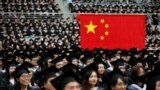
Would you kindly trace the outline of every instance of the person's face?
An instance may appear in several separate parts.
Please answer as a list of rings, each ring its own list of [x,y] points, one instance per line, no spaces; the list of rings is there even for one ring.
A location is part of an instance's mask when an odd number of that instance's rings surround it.
[[[44,83],[44,86],[45,90],[57,90],[52,86],[51,82],[54,78],[55,80],[55,77],[52,77],[48,79],[47,82]]]
[[[98,67],[98,73],[102,75],[105,71],[105,66],[103,64],[99,64]]]
[[[127,63],[129,61],[130,57],[131,56],[123,56],[123,58]]]
[[[117,82],[113,88],[112,86],[112,90],[126,90],[126,85],[123,80],[119,78]]]
[[[47,61],[48,67],[51,67],[52,65],[51,61],[53,60],[51,59],[50,59]]]
[[[59,62],[58,63],[57,62],[55,66],[57,69],[61,69],[63,66],[63,62]]]
[[[139,76],[141,76],[145,74],[144,70],[145,69],[141,68],[139,70]]]
[[[31,63],[33,66],[37,66],[38,63],[36,62],[38,61],[37,58],[33,58],[31,61]]]
[[[18,80],[21,85],[24,86],[28,86],[30,82],[30,77],[29,73],[23,73],[19,78]]]
[[[63,64],[65,65],[69,64],[68,63],[67,59],[63,59]]]
[[[13,73],[15,71],[16,67],[17,66],[10,66],[9,70],[9,74]]]
[[[91,86],[95,86],[97,84],[98,76],[97,78],[97,73],[96,72],[92,72],[89,78],[89,83]]]
[[[160,80],[158,81],[157,81],[155,86],[155,90],[160,90]]]
[[[17,57],[16,60],[18,63],[22,63],[23,61],[24,60],[20,57]]]
[[[80,86],[78,82],[74,81],[69,83],[64,87],[64,90],[80,90]]]
[[[123,73],[125,73],[126,70],[124,65],[122,66],[118,66],[119,70]]]
[[[72,64],[77,66],[78,65],[78,61],[79,60],[75,59],[73,61],[72,59]]]

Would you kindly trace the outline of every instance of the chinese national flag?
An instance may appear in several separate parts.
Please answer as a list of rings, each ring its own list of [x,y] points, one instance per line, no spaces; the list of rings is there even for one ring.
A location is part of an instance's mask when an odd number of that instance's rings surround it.
[[[81,48],[87,49],[86,48],[90,49],[99,48],[110,49],[114,49],[118,48],[125,49],[135,48],[142,49],[145,47],[145,15],[104,15],[86,14],[82,14],[77,16],[80,21],[80,42]]]

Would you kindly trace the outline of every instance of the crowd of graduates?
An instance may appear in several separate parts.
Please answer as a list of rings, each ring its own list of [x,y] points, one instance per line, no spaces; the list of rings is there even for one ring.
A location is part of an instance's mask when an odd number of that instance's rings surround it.
[[[155,5],[151,3],[144,3],[138,4],[134,2],[130,3],[108,2],[106,4],[104,0],[93,2],[95,0],[87,0],[89,1],[81,0],[71,2],[69,5],[70,10],[75,13],[131,13],[129,14],[137,13],[146,14],[146,46],[143,50],[139,50],[135,48],[128,50],[118,49],[110,50],[102,49],[98,48],[93,50],[83,49],[80,48],[80,24],[78,20],[74,17],[72,22],[71,18],[64,19],[58,4],[55,3],[54,0],[0,0],[2,7],[0,15],[0,42],[2,42],[2,48],[0,51],[0,90],[160,90],[160,74],[159,70],[160,66],[160,16],[158,13],[160,12],[160,8],[159,4]],[[53,12],[57,14],[51,13]]]
[[[159,68],[160,66],[160,50],[154,51],[149,51],[145,49],[141,50],[137,50],[135,47],[129,50],[116,49],[112,50],[99,49],[89,50],[85,49],[81,49],[75,46],[73,49],[69,49],[65,48],[61,49],[57,48],[51,49],[41,49],[19,50],[2,50],[0,53],[0,89],[3,90],[159,90],[160,86]]]

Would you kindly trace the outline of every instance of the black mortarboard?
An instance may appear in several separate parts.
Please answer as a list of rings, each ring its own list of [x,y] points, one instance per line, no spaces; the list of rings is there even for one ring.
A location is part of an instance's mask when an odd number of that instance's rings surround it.
[[[26,67],[29,68],[33,67],[33,65],[31,63],[27,62],[23,62],[21,65]]]
[[[61,62],[63,58],[60,56],[58,57],[51,61],[53,62],[50,63],[54,63],[52,64],[56,65],[56,63]]]
[[[26,67],[22,65],[20,66],[18,66],[13,73],[14,78],[18,78],[24,73],[30,73],[30,72],[27,67]]]
[[[141,54],[140,53],[136,48],[131,48],[129,52],[131,53],[131,55]]]
[[[95,63],[93,63],[87,66],[80,70],[82,71],[80,71],[82,78],[85,74],[85,73],[89,71],[90,70],[95,70],[96,71]]]
[[[121,55],[122,56],[128,56],[129,54],[130,53],[126,50],[122,50]]]
[[[67,60],[70,62],[72,62],[72,60],[77,59],[79,58],[75,55],[71,55],[67,57]]]
[[[69,70],[74,70],[72,71],[77,72],[79,68],[75,65],[71,64],[73,63],[68,63],[67,65],[63,66],[62,71],[65,72]]]
[[[90,53],[89,53],[85,54],[85,56],[80,60],[84,63],[85,63],[89,60],[93,60],[94,58],[92,54]]]
[[[116,67],[119,66],[126,64],[124,63],[126,62],[122,59],[117,59],[119,60],[113,61],[112,60],[111,64]]]
[[[23,51],[17,50],[14,54],[14,56],[22,57],[23,53]]]
[[[57,70],[56,68],[52,66],[52,67],[47,68],[41,71],[38,75],[39,75],[45,80],[46,80],[51,77],[56,77],[56,73],[58,72],[58,68]]]
[[[152,64],[158,60],[158,57],[154,56],[156,55],[149,54],[151,55],[148,55],[145,59],[147,62]]]
[[[97,64],[102,64],[106,67],[105,68],[111,67],[101,59],[103,58],[101,57],[97,57],[95,58],[93,63],[96,68]]]
[[[116,57],[115,52],[111,51],[108,51],[107,53],[107,57],[110,59],[114,57]]]
[[[5,63],[5,68],[8,68],[12,66],[17,66],[17,62],[14,60],[12,60]]]
[[[74,81],[78,82],[79,80],[79,76],[78,78],[77,74],[70,70],[65,72],[63,72],[65,73],[60,75],[60,76],[53,80],[51,82],[54,87],[55,88],[57,89],[55,90],[64,90],[64,87],[69,83]]]

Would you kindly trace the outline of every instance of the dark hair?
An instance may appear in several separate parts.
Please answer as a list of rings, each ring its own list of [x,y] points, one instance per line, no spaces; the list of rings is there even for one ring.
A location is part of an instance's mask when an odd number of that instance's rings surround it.
[[[96,64],[96,70],[98,70],[100,64],[103,64],[105,69],[106,69],[106,66],[101,62],[100,62]]]
[[[144,70],[143,66],[137,65],[133,67],[132,70],[132,77],[134,81],[134,83],[141,82],[145,83],[145,76],[144,78],[142,74],[142,76],[139,75],[140,71],[140,69],[143,69]]]
[[[155,90],[156,86],[156,84],[159,80],[160,82],[160,76],[155,76],[151,78],[150,78],[147,83],[147,90]]]
[[[95,72],[97,75],[97,72],[95,70],[91,69],[89,71],[88,69],[83,78],[82,85],[83,90],[90,90],[91,86],[89,83],[89,80],[88,82],[90,75],[91,77],[92,72]]]
[[[14,74],[9,72],[10,67],[14,67],[12,66],[17,67],[13,65],[10,66],[7,66],[6,69],[6,79],[9,84],[10,77],[11,78],[13,75]]]
[[[126,84],[126,81],[122,75],[117,74],[115,75],[111,78],[110,84],[111,84],[110,86],[110,90],[111,90],[111,88],[115,86],[117,83],[119,78],[120,79]]]

